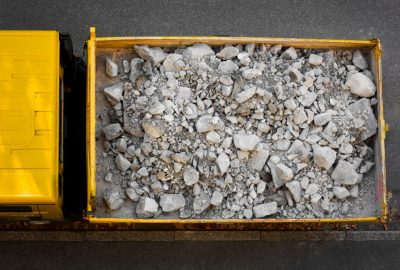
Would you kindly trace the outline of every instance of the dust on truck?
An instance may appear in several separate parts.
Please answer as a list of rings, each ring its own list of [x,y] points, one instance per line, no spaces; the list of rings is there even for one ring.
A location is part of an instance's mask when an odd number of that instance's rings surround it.
[[[62,208],[63,195],[62,184],[62,119],[63,111],[62,94],[63,82],[62,78],[63,70],[60,65],[60,34],[56,31],[0,31],[0,219],[24,219],[33,221],[62,219],[63,215]]]

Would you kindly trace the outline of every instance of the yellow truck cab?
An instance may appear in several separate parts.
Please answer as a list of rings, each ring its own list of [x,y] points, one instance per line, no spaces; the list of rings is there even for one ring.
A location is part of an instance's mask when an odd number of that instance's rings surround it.
[[[60,34],[55,31],[0,31],[0,220],[4,219],[49,220],[62,218],[62,139],[63,91],[62,68],[60,64]]]

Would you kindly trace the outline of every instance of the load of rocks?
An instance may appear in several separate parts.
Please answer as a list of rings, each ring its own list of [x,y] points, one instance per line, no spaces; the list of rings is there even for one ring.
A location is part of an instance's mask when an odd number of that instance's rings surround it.
[[[182,218],[298,218],[350,217],[358,215],[363,203],[363,194],[374,192],[374,188],[367,190],[369,180],[366,176],[374,165],[374,154],[372,138],[377,132],[377,121],[374,114],[376,88],[364,54],[359,51],[337,51],[284,48],[280,45],[245,45],[214,47],[204,44],[196,44],[188,47],[168,48],[137,46],[131,59],[105,59],[105,74],[119,82],[105,87],[103,93],[109,102],[111,122],[101,127],[104,150],[101,157],[112,161],[105,176],[97,181],[105,181],[110,184],[102,196],[111,211],[119,209],[128,201],[134,201],[135,217],[142,218],[167,217],[173,213]]]

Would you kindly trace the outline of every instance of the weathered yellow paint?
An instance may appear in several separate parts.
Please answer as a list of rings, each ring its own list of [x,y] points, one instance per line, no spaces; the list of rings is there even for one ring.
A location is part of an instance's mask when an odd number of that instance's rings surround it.
[[[384,120],[382,90],[382,78],[381,61],[382,49],[379,39],[363,40],[312,39],[253,37],[229,37],[207,36],[166,36],[156,37],[152,36],[148,37],[96,37],[94,27],[90,27],[90,38],[88,41],[88,78],[88,121],[87,125],[88,131],[87,145],[88,163],[88,201],[87,207],[88,213],[86,218],[89,222],[96,223],[119,223],[138,224],[143,223],[160,224],[164,223],[173,224],[202,224],[206,223],[221,224],[243,224],[266,223],[343,223],[366,222],[386,222],[388,211],[386,197],[386,178],[385,155],[384,140],[388,127]],[[382,178],[377,181],[377,190],[380,201],[380,216],[347,218],[325,218],[303,219],[253,219],[249,220],[235,219],[148,219],[110,218],[98,218],[93,215],[93,203],[96,197],[95,144],[94,138],[95,130],[95,76],[96,48],[107,49],[113,49],[117,48],[132,49],[133,45],[168,46],[191,45],[197,43],[206,43],[210,45],[239,44],[255,43],[256,44],[281,44],[286,47],[290,46],[298,48],[333,49],[358,49],[372,52],[375,68],[377,87],[377,94],[379,105],[378,119],[379,129],[378,133],[381,150],[380,166]]]
[[[59,36],[57,31],[0,31],[0,205],[53,205],[57,210],[46,211],[51,214],[43,214],[49,218],[62,218],[61,205],[61,199],[58,192],[59,162],[59,112],[60,108],[59,95],[59,77],[60,73],[59,52]],[[35,206],[35,211],[39,208]]]

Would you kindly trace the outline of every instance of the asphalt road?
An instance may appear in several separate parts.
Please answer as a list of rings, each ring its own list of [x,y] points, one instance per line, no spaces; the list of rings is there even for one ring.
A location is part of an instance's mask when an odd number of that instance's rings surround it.
[[[116,269],[120,270],[129,269],[222,269],[317,269],[321,270],[328,269],[375,269],[397,269],[400,262],[398,242],[342,242],[338,241],[316,242],[248,242],[244,243],[234,241],[226,242],[186,242],[82,242],[78,244],[70,242],[42,243],[44,242],[24,242],[0,243],[0,258],[2,269],[58,269]]]
[[[282,37],[300,37],[366,39],[374,37],[380,38],[383,44],[383,85],[386,121],[390,126],[390,132],[387,136],[386,147],[388,190],[394,195],[389,204],[392,210],[400,209],[399,168],[400,161],[399,148],[400,82],[399,78],[400,42],[399,34],[400,24],[400,5],[398,1],[231,1],[175,1],[139,1],[121,0],[114,2],[108,0],[90,1],[13,1],[1,0],[0,5],[0,29],[54,29],[72,34],[78,54],[82,54],[82,48],[90,26],[96,26],[98,36],[155,35],[234,35]],[[159,269],[170,268],[197,269],[219,267],[234,269],[275,267],[284,269],[314,267],[321,269],[341,268],[346,269],[386,269],[399,267],[398,254],[400,245],[399,241],[365,242],[294,242],[272,243],[256,242],[174,242],[166,243],[142,242],[139,246],[136,242],[122,243],[115,242],[41,243],[0,243],[0,261],[5,269],[37,268],[46,269],[77,269],[90,267],[107,269],[114,268],[124,269],[136,266],[142,269]],[[397,224],[392,224],[391,229],[400,229]]]

